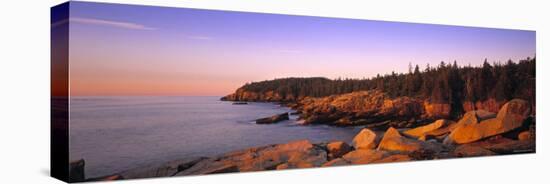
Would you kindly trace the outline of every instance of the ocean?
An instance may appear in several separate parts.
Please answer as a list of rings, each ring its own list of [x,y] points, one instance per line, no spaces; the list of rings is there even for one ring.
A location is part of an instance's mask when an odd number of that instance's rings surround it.
[[[218,97],[185,97],[71,97],[70,102],[69,148],[71,160],[85,159],[86,163],[85,172],[87,178],[112,174],[134,168],[154,165],[178,159],[201,156],[212,156],[246,148],[286,142],[301,139],[307,139],[315,143],[336,140],[351,142],[353,136],[359,132],[360,128],[346,127],[330,127],[325,125],[303,126],[298,124],[297,116],[290,115],[290,120],[275,124],[261,125],[255,124],[254,119],[266,117],[293,110],[273,103],[250,103],[246,105],[234,105],[230,102],[220,101]]]

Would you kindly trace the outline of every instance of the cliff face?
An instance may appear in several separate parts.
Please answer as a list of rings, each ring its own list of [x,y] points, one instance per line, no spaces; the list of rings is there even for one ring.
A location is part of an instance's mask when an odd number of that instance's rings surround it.
[[[270,102],[286,102],[297,101],[298,99],[294,96],[291,94],[287,95],[283,95],[275,92],[273,91],[267,91],[262,93],[249,91],[240,88],[234,93],[221,98],[221,100],[228,101],[249,101]]]
[[[362,91],[324,97],[319,98],[305,97],[296,97],[292,95],[283,95],[270,91],[262,93],[247,91],[243,89],[238,89],[235,93],[225,96],[220,100],[235,101],[249,101],[272,102],[297,102],[299,110],[306,114],[327,114],[331,113],[344,114],[354,114],[359,116],[398,117],[405,117],[444,118],[449,116],[450,108],[450,104],[434,104],[423,100],[407,97],[390,98],[388,95],[378,90]]]
[[[340,95],[333,95],[328,97],[318,98],[306,98],[300,101],[297,109],[302,112],[302,116],[305,120],[305,123],[326,123],[338,125],[355,125],[370,124],[390,120],[408,121],[412,123],[420,119],[428,119],[445,118],[449,116],[450,109],[448,104],[432,104],[424,100],[407,97],[403,97],[391,98],[386,94],[378,90],[354,92]]]
[[[447,103],[433,103],[428,100],[403,96],[403,97],[390,98],[387,94],[379,90],[360,91],[318,98],[308,97],[296,97],[292,95],[284,95],[271,91],[261,92],[263,93],[248,91],[241,88],[234,93],[226,96],[220,100],[237,101],[280,102],[293,102],[297,104],[292,107],[301,113],[301,118],[305,120],[305,124],[330,124],[346,126],[353,125],[362,125],[388,121],[400,121],[403,126],[415,124],[420,120],[432,120],[444,118],[451,119],[451,105]],[[489,100],[475,102],[467,101],[462,104],[463,111],[466,112],[474,110],[485,110],[491,112],[498,112],[500,108],[504,105],[505,101],[498,101],[494,99],[487,99]]]

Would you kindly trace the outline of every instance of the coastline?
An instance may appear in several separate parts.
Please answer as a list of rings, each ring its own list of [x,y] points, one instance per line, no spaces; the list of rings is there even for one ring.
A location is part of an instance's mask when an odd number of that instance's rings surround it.
[[[219,97],[197,98],[191,97],[169,98],[160,98],[152,100],[145,98],[126,100],[121,100],[117,97],[106,99],[100,99],[100,101],[83,100],[73,107],[74,112],[81,114],[78,119],[72,119],[72,135],[77,137],[72,141],[71,152],[71,160],[84,158],[86,162],[86,178],[94,178],[124,171],[135,168],[152,166],[178,159],[183,159],[189,157],[210,157],[231,151],[271,144],[277,144],[299,139],[308,139],[314,142],[322,142],[332,140],[344,140],[350,143],[353,137],[360,129],[351,127],[333,128],[326,125],[310,127],[297,125],[297,115],[289,115],[290,120],[271,125],[260,126],[255,124],[255,119],[293,110],[275,103],[252,102],[247,105],[235,106],[228,102],[218,101]],[[82,114],[97,118],[83,119]],[[193,111],[202,113],[184,113]],[[124,149],[119,148],[123,144]]]
[[[408,128],[395,128],[391,126],[381,133],[365,126],[354,138],[351,144],[341,141],[319,142],[313,143],[308,140],[297,140],[286,143],[253,147],[221,154],[213,157],[198,157],[172,161],[154,166],[137,168],[122,172],[96,178],[88,178],[83,181],[114,180],[153,177],[161,177],[256,171],[337,166],[348,165],[382,163],[421,160],[427,160],[512,154],[536,152],[535,141],[535,117],[530,115],[530,109],[528,104],[521,100],[510,100],[496,113],[481,110],[471,111],[464,114],[462,118],[456,121],[443,119]],[[504,130],[477,127],[496,123],[506,125]],[[472,139],[472,135],[465,135],[465,130],[476,135],[483,135]],[[294,109],[300,108],[290,104],[281,104],[290,106]],[[496,127],[491,125],[486,127]]]

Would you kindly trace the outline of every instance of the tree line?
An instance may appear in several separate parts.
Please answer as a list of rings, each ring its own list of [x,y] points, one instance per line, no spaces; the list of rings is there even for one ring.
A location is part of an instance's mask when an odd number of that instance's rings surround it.
[[[427,65],[422,71],[418,65],[413,66],[409,63],[409,71],[405,73],[392,72],[387,74],[364,79],[329,79],[321,77],[305,78],[287,78],[248,83],[242,87],[248,91],[259,92],[274,91],[284,97],[290,95],[297,97],[303,96],[320,97],[357,91],[378,89],[383,91],[391,97],[406,96],[424,99],[434,103],[448,103],[456,111],[461,111],[463,101],[469,101],[473,102],[493,99],[500,101],[516,98],[527,100],[533,105],[535,104],[535,75],[536,58],[527,58],[516,62],[509,60],[504,63],[495,63],[491,64],[485,60],[481,66],[458,66],[456,62],[448,63],[442,62],[436,66]]]

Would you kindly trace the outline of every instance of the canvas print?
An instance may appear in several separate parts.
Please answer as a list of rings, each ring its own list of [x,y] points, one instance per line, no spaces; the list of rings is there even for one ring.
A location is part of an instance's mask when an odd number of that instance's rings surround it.
[[[536,31],[426,24],[211,10],[84,2],[73,1],[52,8],[52,176],[72,182],[197,175],[326,167],[530,153],[535,153],[536,123]]]

